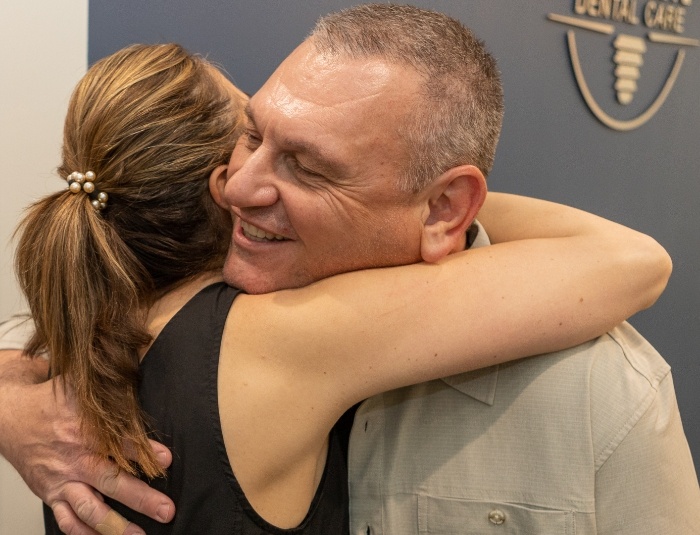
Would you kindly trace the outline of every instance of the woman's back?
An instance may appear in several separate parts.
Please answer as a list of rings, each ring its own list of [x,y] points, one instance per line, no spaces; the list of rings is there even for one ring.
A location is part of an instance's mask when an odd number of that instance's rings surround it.
[[[222,433],[217,392],[218,365],[222,334],[229,310],[239,291],[219,282],[204,288],[180,309],[164,327],[149,349],[140,366],[142,377],[139,392],[139,400],[155,433],[154,437],[172,450],[174,460],[166,477],[153,481],[152,485],[172,498],[177,505],[178,511],[173,521],[165,526],[144,516],[137,517],[120,503],[110,502],[112,507],[144,528],[149,535],[161,533],[189,535],[193,533],[250,535],[287,533],[301,535],[344,534],[348,529],[347,490],[347,439],[349,419],[342,419],[331,432],[324,472],[306,517],[297,528],[285,530],[271,525],[257,514],[246,498],[231,468]],[[47,534],[61,533],[50,514],[47,518]]]

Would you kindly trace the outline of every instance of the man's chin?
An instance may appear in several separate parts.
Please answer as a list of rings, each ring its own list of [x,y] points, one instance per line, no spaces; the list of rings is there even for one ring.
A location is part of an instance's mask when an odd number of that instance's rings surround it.
[[[241,290],[249,294],[262,294],[271,292],[277,290],[273,286],[262,281],[258,280],[251,280],[250,278],[233,275],[227,275],[225,270],[223,277],[225,282],[230,286]]]
[[[294,288],[304,285],[285,278],[276,277],[272,274],[266,274],[258,270],[245,269],[241,270],[230,266],[224,266],[223,273],[223,278],[228,285],[241,290],[249,294],[262,294],[287,289]]]

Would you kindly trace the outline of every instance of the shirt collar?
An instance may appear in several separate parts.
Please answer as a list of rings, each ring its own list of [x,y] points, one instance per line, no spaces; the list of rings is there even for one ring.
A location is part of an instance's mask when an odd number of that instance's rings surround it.
[[[488,405],[493,405],[495,398],[498,377],[499,365],[455,375],[440,379],[445,383],[456,390],[475,399],[476,400]]]

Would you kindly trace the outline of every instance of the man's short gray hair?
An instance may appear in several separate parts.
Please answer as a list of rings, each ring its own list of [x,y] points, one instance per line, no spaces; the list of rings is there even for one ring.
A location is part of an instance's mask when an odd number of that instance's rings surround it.
[[[368,4],[357,6],[321,17],[309,37],[320,54],[345,55],[354,59],[376,57],[415,69],[425,79],[415,108],[397,127],[409,153],[406,171],[399,185],[402,190],[419,192],[446,170],[459,165],[473,164],[487,176],[492,167],[503,116],[503,93],[496,61],[468,28],[458,21],[443,14],[410,6],[385,4]]]

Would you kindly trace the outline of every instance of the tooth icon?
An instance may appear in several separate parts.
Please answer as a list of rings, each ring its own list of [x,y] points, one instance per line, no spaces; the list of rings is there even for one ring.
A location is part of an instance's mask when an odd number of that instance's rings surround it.
[[[617,99],[620,104],[627,105],[632,101],[637,88],[637,81],[640,76],[640,68],[643,63],[643,56],[646,51],[646,45],[644,39],[624,34],[620,34],[616,38],[614,42],[615,53],[613,59],[616,66],[615,71],[616,82],[614,86],[617,95]]]

